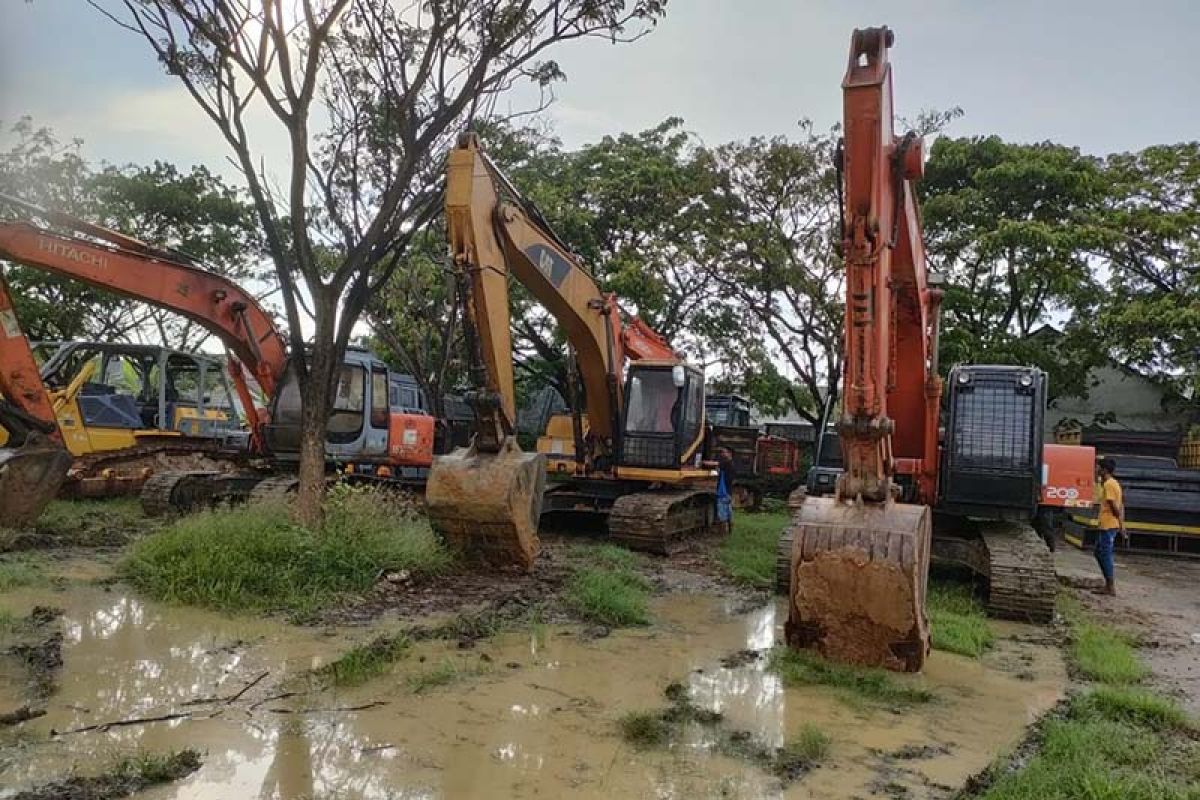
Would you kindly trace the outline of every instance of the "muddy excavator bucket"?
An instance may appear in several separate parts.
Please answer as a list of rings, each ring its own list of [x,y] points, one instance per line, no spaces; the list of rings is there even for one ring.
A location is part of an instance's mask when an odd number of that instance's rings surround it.
[[[34,521],[57,494],[68,473],[73,460],[69,452],[60,444],[51,439],[32,433],[24,445],[14,448],[0,447],[0,524],[17,527]]]
[[[925,602],[932,525],[929,507],[891,502],[884,504],[849,503],[829,498],[807,498],[796,513],[786,535],[791,538],[789,617],[784,629],[789,646],[811,648],[836,661],[914,672],[922,669],[929,647]]]
[[[498,453],[479,453],[474,446],[459,449],[448,455],[435,458],[425,487],[426,511],[433,527],[455,550],[498,566],[516,565],[526,570],[532,569],[539,545],[537,532],[546,477],[544,455],[521,451],[514,439],[508,438]]]

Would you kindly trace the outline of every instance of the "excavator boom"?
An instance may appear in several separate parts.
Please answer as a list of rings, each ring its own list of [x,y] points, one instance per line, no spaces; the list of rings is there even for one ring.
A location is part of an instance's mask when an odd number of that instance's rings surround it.
[[[913,671],[921,669],[929,646],[924,604],[932,527],[931,505],[936,498],[938,457],[937,426],[941,385],[935,364],[939,291],[928,286],[917,203],[911,184],[922,175],[921,140],[911,135],[899,138],[893,133],[892,77],[888,54],[894,35],[884,27],[854,31],[843,86],[844,109],[843,206],[846,297],[842,414],[838,425],[845,467],[832,498],[808,497],[797,513],[787,535],[790,542],[790,611],[786,631],[789,645],[814,648],[839,660]]]
[[[522,452],[514,439],[516,417],[509,315],[508,280],[518,280],[553,317],[572,349],[581,375],[588,431],[578,430],[575,462],[579,476],[648,482],[681,482],[705,471],[680,469],[682,460],[695,454],[702,427],[702,376],[685,370],[669,344],[641,320],[622,313],[615,296],[605,292],[554,233],[533,204],[527,202],[487,158],[474,134],[466,134],[448,156],[446,211],[451,254],[460,282],[472,378],[477,390],[471,397],[477,428],[471,446],[435,460],[426,489],[427,510],[436,529],[462,549],[478,552],[497,562],[531,568],[535,555],[545,473],[543,455]],[[688,504],[701,501],[698,493],[684,489],[673,502],[660,497],[637,508],[659,510],[665,522],[631,541],[659,546],[672,533],[705,526],[703,516]],[[636,383],[638,453],[665,463],[622,464],[625,361],[646,365]],[[647,512],[634,515],[639,531],[646,526]],[[677,435],[675,427],[689,424],[688,435]],[[671,516],[672,510],[688,517],[685,523]],[[613,517],[620,516],[609,492]],[[682,413],[689,400],[695,413]],[[684,386],[701,388],[684,393]]]
[[[286,369],[288,358],[286,343],[270,315],[252,295],[227,278],[186,262],[181,254],[159,250],[130,237],[60,213],[43,210],[14,198],[0,195],[0,200],[28,211],[74,233],[62,233],[23,221],[0,222],[0,257],[176,312],[212,331],[250,372],[268,397],[274,396]],[[261,425],[240,365],[230,360],[230,373],[251,427],[252,446],[261,449]]]

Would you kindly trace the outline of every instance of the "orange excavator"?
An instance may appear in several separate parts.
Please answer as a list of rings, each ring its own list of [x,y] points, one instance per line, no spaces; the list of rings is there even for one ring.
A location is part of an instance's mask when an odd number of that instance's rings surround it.
[[[785,630],[790,646],[810,647],[838,660],[911,671],[922,668],[929,646],[924,595],[932,549],[975,569],[988,580],[990,609],[1007,617],[1047,622],[1053,613],[1055,578],[1050,552],[1030,524],[1043,499],[1043,486],[1061,484],[1072,489],[1047,494],[1085,502],[1092,492],[1089,449],[1044,445],[1045,375],[1032,367],[956,365],[950,372],[947,414],[942,416],[943,385],[937,366],[939,289],[926,268],[919,209],[912,185],[923,173],[922,140],[911,133],[899,138],[893,132],[892,74],[887,55],[894,35],[883,26],[854,31],[844,81],[844,140],[838,159],[846,285],[842,410],[838,425],[844,466],[832,497],[807,497],[780,542],[790,608]]]
[[[705,434],[703,372],[685,364],[665,340],[635,317],[623,314],[615,296],[605,292],[541,216],[484,154],[475,135],[466,133],[449,155],[445,204],[451,255],[462,289],[467,346],[474,391],[467,397],[477,420],[471,445],[435,459],[426,487],[427,512],[435,528],[457,547],[500,564],[531,568],[538,550],[537,524],[543,510],[577,510],[606,515],[609,535],[616,542],[647,551],[667,552],[688,536],[709,529],[713,512],[713,472],[700,463]],[[516,441],[516,414],[508,289],[509,277],[521,282],[555,319],[573,351],[582,380],[587,425],[575,424],[573,470],[547,492],[544,455],[522,452]]]
[[[230,280],[201,268],[183,254],[153,247],[138,240],[61,213],[41,209],[15,198],[3,197],[3,201],[45,221],[45,226],[23,220],[0,222],[0,257],[170,310],[200,324],[219,338],[231,354],[228,369],[249,428],[249,453],[275,465],[296,463],[299,451],[300,391],[290,352],[270,313],[249,293]],[[327,450],[330,463],[367,469],[372,476],[386,479],[405,477],[405,470],[424,470],[432,461],[434,418],[401,404],[400,377],[367,351],[351,347],[342,366],[329,427]],[[58,488],[53,476],[64,472],[61,440],[49,400],[27,340],[21,333],[6,287],[0,283],[0,392],[6,400],[3,424],[10,434],[0,485],[0,497],[14,497],[33,484],[42,488],[34,494],[25,494],[24,517],[36,516]],[[142,502],[149,514],[248,496],[253,492],[280,493],[295,487],[294,476],[264,471],[166,471],[153,474],[142,489]],[[256,405],[246,373],[250,373],[269,403],[270,411]]]

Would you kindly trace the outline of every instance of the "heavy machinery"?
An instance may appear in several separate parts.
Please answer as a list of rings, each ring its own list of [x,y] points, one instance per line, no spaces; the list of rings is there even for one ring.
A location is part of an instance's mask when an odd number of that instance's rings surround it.
[[[614,541],[635,548],[665,553],[690,534],[709,529],[713,506],[713,472],[700,463],[704,436],[704,375],[683,362],[667,343],[639,319],[624,316],[614,295],[604,293],[537,211],[484,155],[474,134],[465,134],[449,154],[446,209],[451,254],[462,288],[466,337],[474,391],[468,398],[477,419],[471,445],[435,459],[426,488],[427,511],[434,527],[456,546],[500,564],[531,568],[538,549],[537,527],[541,511],[584,511],[606,515],[609,535]],[[579,413],[573,432],[572,471],[543,495],[546,473],[543,454],[522,452],[517,443],[508,289],[509,276],[521,282],[554,317],[574,352],[582,384],[587,425]]]
[[[158,346],[128,343],[58,342],[35,344],[36,349],[51,352],[38,371],[54,411],[54,420],[73,461],[61,494],[92,497],[136,493],[151,472],[160,469],[217,468],[239,449],[237,444],[245,435],[238,423],[231,389],[222,360],[212,356],[176,351]],[[6,343],[1,359],[21,343]],[[0,446],[6,445],[7,432],[0,428]]]
[[[1050,553],[1029,523],[1041,498],[1043,462],[1057,458],[1042,442],[1043,374],[1029,367],[959,366],[950,372],[949,414],[939,443],[943,386],[937,367],[939,290],[927,274],[919,211],[913,187],[923,171],[922,141],[913,134],[898,138],[893,131],[892,77],[888,57],[894,34],[885,27],[854,31],[844,81],[844,141],[839,157],[846,300],[842,408],[838,426],[844,466],[832,497],[808,497],[801,505],[781,542],[790,600],[786,636],[791,647],[812,647],[838,660],[912,671],[921,669],[929,648],[925,596],[932,537],[987,576],[991,608],[1008,616],[1044,622],[1053,614],[1054,574]],[[1076,478],[1076,491],[1090,491],[1090,471]]]
[[[2,197],[5,203],[24,210],[55,228],[20,220],[0,223],[0,258],[76,280],[178,313],[210,330],[234,356],[226,362],[247,425],[249,455],[260,457],[265,469],[235,471],[213,470],[157,471],[142,488],[143,507],[150,513],[245,497],[256,491],[276,495],[294,489],[295,479],[285,467],[298,461],[301,396],[297,376],[284,338],[271,316],[252,295],[230,280],[201,268],[182,253],[155,248],[138,240],[61,213],[43,210],[15,198]],[[328,429],[327,452],[330,464],[386,480],[405,477],[403,470],[427,468],[432,459],[434,419],[426,413],[392,407],[393,396],[402,403],[403,380],[367,350],[349,348],[342,366]],[[55,438],[52,409],[26,340],[21,335],[10,302],[0,309],[5,335],[0,359],[10,360],[0,392],[23,408],[22,419],[39,420],[42,433],[23,433],[28,451],[22,460],[31,475],[49,461],[43,437]],[[269,411],[256,405],[251,388],[251,376],[269,403]],[[11,466],[16,462],[11,456],[5,478],[21,484]],[[282,473],[270,467],[284,466]]]

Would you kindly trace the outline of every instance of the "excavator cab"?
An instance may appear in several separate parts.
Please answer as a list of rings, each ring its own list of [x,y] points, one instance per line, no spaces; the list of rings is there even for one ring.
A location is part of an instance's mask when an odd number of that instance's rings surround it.
[[[620,466],[678,470],[688,458],[699,453],[703,434],[705,392],[703,374],[697,368],[677,363],[644,361],[631,364],[627,372]]]

